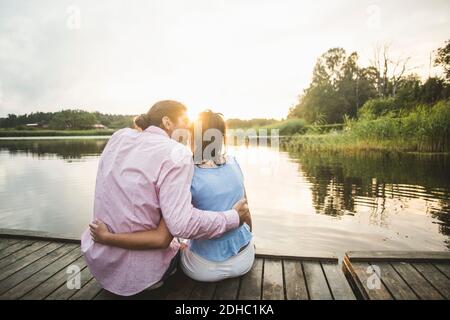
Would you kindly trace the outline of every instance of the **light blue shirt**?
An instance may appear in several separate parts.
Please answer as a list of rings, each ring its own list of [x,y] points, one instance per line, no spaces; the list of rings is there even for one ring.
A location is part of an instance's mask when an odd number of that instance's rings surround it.
[[[196,166],[194,172],[191,188],[192,198],[192,202],[195,207],[202,210],[213,211],[224,211],[232,209],[233,205],[238,201],[244,197],[244,192],[243,175],[238,163],[234,157],[228,156],[226,164],[212,168],[203,168]],[[230,231],[215,239],[190,240],[189,244],[190,250],[202,257],[210,261],[222,262],[233,256],[237,255],[240,249],[249,243],[252,238],[252,234],[248,225],[244,224],[240,227]]]

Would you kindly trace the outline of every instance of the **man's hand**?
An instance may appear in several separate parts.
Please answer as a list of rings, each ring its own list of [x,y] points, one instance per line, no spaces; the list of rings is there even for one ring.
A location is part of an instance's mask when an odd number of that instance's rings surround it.
[[[94,241],[101,244],[106,244],[108,240],[109,235],[111,234],[109,231],[107,225],[102,222],[98,220],[95,220],[95,221],[89,224],[91,237],[93,241]]]
[[[173,236],[168,229],[166,224],[164,218],[161,217],[160,222],[156,230],[155,235],[159,238],[161,242],[160,243],[161,248],[168,248],[174,237]]]
[[[235,210],[238,212],[239,216],[240,225],[241,225],[246,221],[247,221],[250,215],[250,214],[247,201],[245,198],[240,200],[231,208]]]

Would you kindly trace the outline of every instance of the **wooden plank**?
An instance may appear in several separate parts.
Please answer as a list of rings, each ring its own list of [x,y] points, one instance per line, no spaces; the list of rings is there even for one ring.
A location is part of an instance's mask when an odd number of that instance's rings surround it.
[[[221,281],[217,283],[216,289],[214,297],[215,300],[235,300],[237,299],[240,283],[240,279],[242,278],[231,278],[233,279],[228,279]]]
[[[241,278],[241,286],[238,295],[238,300],[261,300],[262,288],[262,279],[263,263],[263,259],[257,258],[255,260],[251,270]]]
[[[427,279],[433,287],[437,289],[441,295],[443,295],[446,299],[450,299],[450,280],[443,274],[433,265],[429,263],[413,263],[412,265],[421,273],[423,277]]]
[[[90,300],[94,299],[97,294],[99,294],[102,289],[102,288],[99,283],[94,279],[96,278],[93,278],[79,290],[76,291],[74,295],[70,297],[70,300]]]
[[[310,260],[319,261],[334,262],[338,263],[338,257],[334,254],[330,252],[303,252],[296,254],[285,252],[280,252],[283,250],[277,247],[277,251],[266,249],[268,248],[256,248],[256,258],[268,259],[289,260]]]
[[[68,299],[75,294],[78,289],[69,289],[66,284],[66,282],[58,288],[45,298],[45,300],[66,300]],[[86,267],[81,271],[80,276],[80,288],[81,288],[93,278],[88,268]]]
[[[427,300],[442,300],[443,296],[417,271],[411,264],[404,262],[397,262],[391,264],[394,269],[398,272],[412,290],[418,295],[420,299]]]
[[[43,299],[59,288],[60,286],[65,285],[70,277],[76,276],[76,274],[67,274],[67,267],[58,272],[41,284],[26,294],[20,299],[29,300],[39,300]],[[86,264],[83,256],[74,261],[71,265],[76,265],[80,269],[80,273],[86,266]]]
[[[189,298],[189,300],[212,300],[213,298],[216,287],[216,283],[208,282],[210,283],[195,281],[195,284],[193,289]]]
[[[380,261],[397,262],[431,261],[438,261],[442,262],[446,261],[450,261],[450,252],[416,251],[350,251],[345,254],[351,262],[376,262]]]
[[[38,242],[35,242],[30,246],[24,248],[12,254],[7,256],[0,260],[0,271],[4,268],[13,264],[25,257],[26,257],[48,245],[51,242],[36,241]]]
[[[22,240],[15,243],[6,248],[1,251],[0,252],[0,260],[24,248],[32,245],[34,241],[30,240]]]
[[[311,300],[333,300],[332,295],[329,288],[323,271],[320,262],[316,261],[306,261],[302,263],[305,276],[307,286],[309,294]]]
[[[23,268],[21,268],[19,272],[16,272],[0,282],[0,294],[4,294],[4,293],[18,284],[23,281],[29,278],[37,272],[46,267],[66,254],[76,248],[76,245],[71,244],[67,244],[59,247],[53,251],[49,252],[44,256]],[[3,298],[9,298],[6,294]],[[52,244],[48,245],[51,246]]]
[[[304,277],[302,263],[299,261],[292,261],[286,260],[283,261],[285,282],[286,288],[286,296],[287,300],[309,300],[308,291],[306,286],[306,282]]]
[[[20,241],[20,239],[13,239],[1,238],[0,241],[0,251]]]
[[[66,270],[65,267],[69,265],[82,255],[79,247],[73,246],[71,251],[64,255],[59,257],[53,262],[48,265],[44,268],[35,273],[30,277],[20,283],[3,294],[0,298],[3,297],[10,299],[19,299],[27,293],[38,286],[45,281],[54,275],[62,269]],[[42,260],[38,262],[43,263]]]
[[[391,300],[394,298],[392,296],[380,279],[373,271],[368,263],[364,262],[350,262],[345,256],[343,263],[343,268],[348,280],[353,288],[357,291],[359,296],[363,299],[370,300]]]
[[[389,291],[396,300],[417,300],[418,296],[414,293],[408,285],[393,268],[389,263],[385,262],[377,262],[375,263],[371,263],[372,267],[376,267],[380,268],[381,274],[380,274],[382,282],[384,283]]]
[[[188,277],[180,270],[178,270],[175,275],[170,278],[167,284],[170,289],[165,299],[172,300],[188,300],[195,285],[195,281]]]
[[[265,259],[264,263],[263,274],[263,287],[262,300],[284,300],[284,294],[283,273],[282,260]]]
[[[75,243],[80,244],[80,239],[78,236],[64,235],[46,232],[38,231],[22,230],[10,229],[6,229],[0,228],[0,237],[4,238],[23,239],[27,239],[40,240],[62,242]]]
[[[322,262],[322,266],[334,299],[337,300],[355,300],[356,298],[352,290],[343,273],[340,269],[338,265],[334,263]]]
[[[434,266],[438,269],[444,274],[445,274],[447,278],[450,278],[450,264],[442,263],[433,263]]]
[[[47,245],[18,260],[7,266],[1,269],[0,280],[1,281],[5,279],[22,269],[45,256],[51,252],[63,246],[63,243],[51,243]],[[8,260],[7,258],[3,260]]]

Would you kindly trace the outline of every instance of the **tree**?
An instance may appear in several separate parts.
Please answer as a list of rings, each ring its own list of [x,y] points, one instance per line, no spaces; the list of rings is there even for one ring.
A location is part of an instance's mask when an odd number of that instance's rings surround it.
[[[409,109],[415,106],[420,99],[421,89],[422,84],[420,78],[416,75],[408,75],[401,80],[398,84],[397,92],[396,93],[395,102],[399,107]]]
[[[435,60],[435,66],[440,66],[444,69],[444,73],[446,78],[446,81],[449,82],[450,80],[450,40],[447,40],[445,47],[439,48],[437,51],[437,56]]]
[[[342,123],[345,115],[355,117],[359,108],[369,99],[376,95],[376,89],[375,85],[376,77],[376,71],[372,68],[360,68],[358,65],[358,56],[356,52],[347,55],[344,49],[340,48],[333,48],[324,53],[318,60],[314,69],[312,82],[300,97],[297,105],[290,109],[289,118],[300,117],[311,123],[319,121],[329,123]]]
[[[399,85],[407,73],[414,69],[408,66],[411,58],[410,56],[393,58],[390,49],[390,45],[386,44],[382,46],[376,46],[373,51],[373,57],[370,61],[371,65],[377,73],[377,89],[379,97],[383,97],[396,96],[397,90]]]
[[[432,104],[440,100],[448,99],[450,96],[450,85],[446,84],[445,80],[438,78],[429,78],[420,88],[418,101],[422,103]]]
[[[59,130],[68,129],[76,130],[77,129],[88,129],[92,127],[97,121],[97,120],[94,114],[85,111],[79,110],[64,110],[55,114],[49,124],[50,128]]]
[[[36,123],[40,126],[48,125],[54,129],[90,129],[93,124],[100,123],[111,128],[116,128],[133,127],[133,116],[127,115],[119,115],[103,114],[96,112],[91,113],[86,111],[78,110],[62,110],[64,111],[52,112],[32,112],[34,113],[20,115],[10,114],[5,118],[0,118],[0,128],[9,128],[22,127],[30,123]]]

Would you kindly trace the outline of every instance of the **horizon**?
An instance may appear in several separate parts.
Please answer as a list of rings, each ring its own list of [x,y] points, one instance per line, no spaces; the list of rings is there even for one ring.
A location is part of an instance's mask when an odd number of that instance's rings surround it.
[[[445,44],[450,28],[450,2],[442,0],[423,1],[365,1],[354,2],[343,0],[331,3],[321,0],[311,3],[291,1],[280,3],[265,1],[230,2],[218,1],[199,1],[187,4],[181,1],[165,2],[160,1],[128,3],[117,1],[102,2],[70,1],[29,3],[20,1],[0,0],[0,118],[10,113],[54,112],[64,109],[79,109],[107,114],[134,115],[146,112],[156,101],[166,99],[178,100],[188,106],[190,117],[207,108],[223,113],[225,118],[246,120],[255,118],[278,119],[286,118],[289,110],[297,101],[299,95],[308,87],[317,58],[331,47],[343,47],[347,53],[358,52],[360,65],[367,66],[374,47],[385,43],[391,44],[392,57],[412,56],[410,65],[422,79],[441,74],[441,70],[430,66],[430,53]]]

